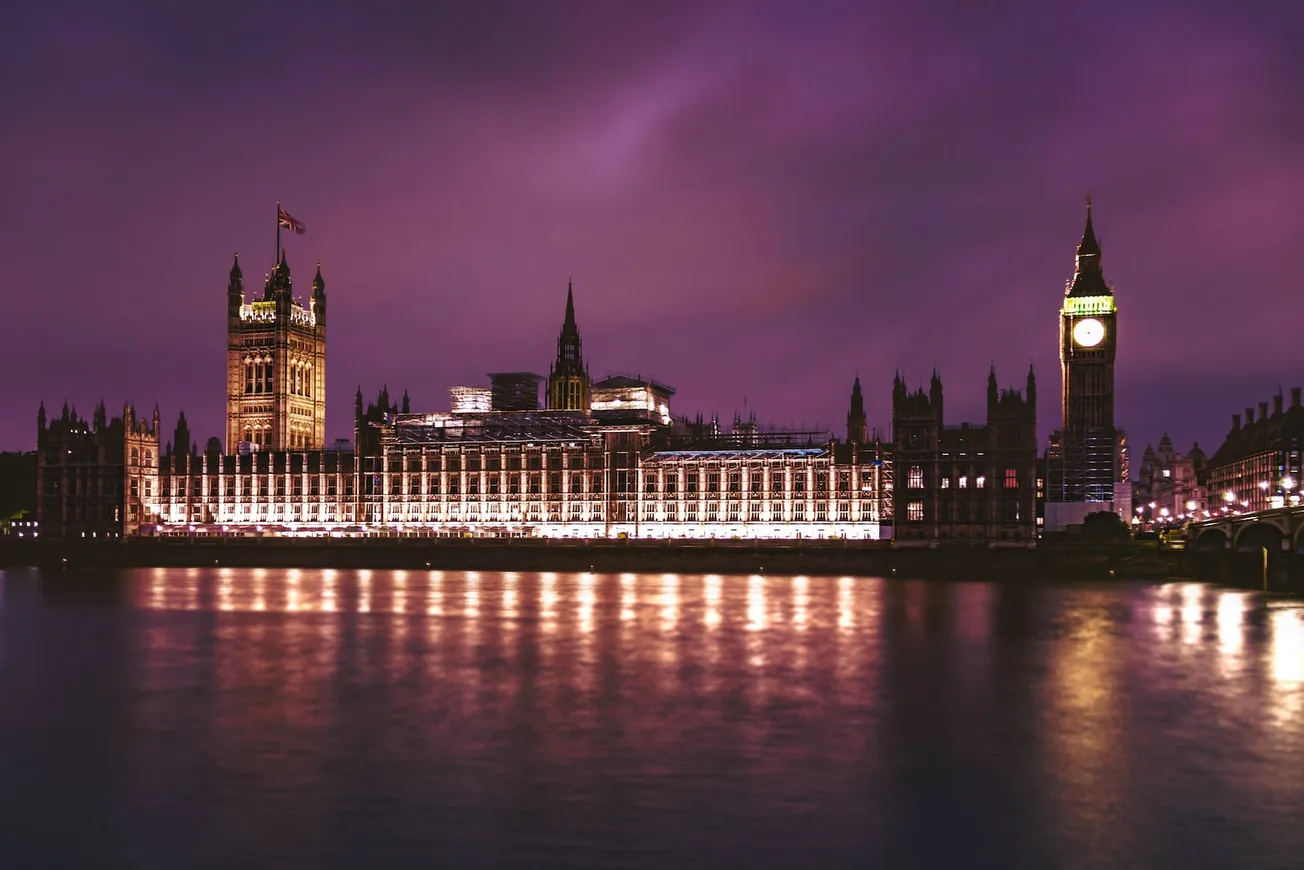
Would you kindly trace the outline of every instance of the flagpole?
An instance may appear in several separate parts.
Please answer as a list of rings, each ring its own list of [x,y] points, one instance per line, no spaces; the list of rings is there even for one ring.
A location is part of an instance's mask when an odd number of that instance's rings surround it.
[[[280,201],[277,201],[277,208],[278,212],[276,220],[276,246],[273,266],[279,265],[281,248],[280,235],[281,224],[280,219],[281,206]]]

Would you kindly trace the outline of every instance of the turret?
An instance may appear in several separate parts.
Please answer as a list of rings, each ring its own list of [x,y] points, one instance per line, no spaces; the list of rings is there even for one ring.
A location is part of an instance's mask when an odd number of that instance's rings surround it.
[[[411,413],[410,408],[410,399],[407,391],[405,388],[401,402],[401,414],[407,414]]]
[[[94,410],[93,417],[93,427],[96,432],[107,428],[107,412],[103,400],[101,400]]]
[[[363,414],[363,398],[360,386],[359,385],[355,398],[355,421],[361,421]]]
[[[181,455],[187,455],[191,453],[191,437],[184,411],[180,411],[174,434],[173,447],[176,454]]]
[[[318,326],[324,326],[326,322],[326,302],[325,283],[321,273],[321,264],[317,263],[317,271],[312,283],[312,296],[311,305],[315,321]]]
[[[988,412],[989,416],[993,413],[998,404],[999,398],[999,392],[993,363],[989,371],[989,375],[987,385],[987,396]]]
[[[937,372],[935,367],[934,367],[930,383],[929,397],[930,403],[933,413],[939,420],[943,418],[942,408],[943,396],[942,382]]]
[[[238,319],[240,308],[244,303],[244,292],[242,272],[239,265],[237,252],[233,259],[233,264],[229,274],[228,291],[228,318],[232,320]]]
[[[1035,409],[1036,403],[1036,379],[1033,364],[1030,360],[1030,364],[1027,377],[1026,390],[1027,402],[1029,406]]]
[[[281,258],[272,275],[272,290],[278,315],[288,316],[292,305],[292,283],[290,271],[286,258],[285,249],[281,250]]]
[[[864,408],[862,391],[858,376],[856,376],[851,395],[850,406],[847,418],[847,439],[849,443],[858,444],[863,444],[868,441],[867,422]]]

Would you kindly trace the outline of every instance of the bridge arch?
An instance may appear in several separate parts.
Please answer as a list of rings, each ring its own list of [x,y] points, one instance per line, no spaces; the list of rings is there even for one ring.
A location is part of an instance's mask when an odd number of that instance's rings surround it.
[[[1206,528],[1198,531],[1194,544],[1194,550],[1208,552],[1216,551],[1221,552],[1229,546],[1228,536],[1222,528]],[[1303,539],[1300,545],[1304,545]]]
[[[1254,522],[1246,525],[1237,531],[1234,540],[1234,548],[1237,552],[1246,553],[1254,553],[1266,548],[1270,555],[1277,555],[1281,552],[1285,536],[1282,530],[1276,524],[1265,522]]]

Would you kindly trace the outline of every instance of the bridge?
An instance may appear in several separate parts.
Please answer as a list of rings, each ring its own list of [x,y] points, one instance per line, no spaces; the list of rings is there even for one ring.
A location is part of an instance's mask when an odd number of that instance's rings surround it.
[[[1266,548],[1272,558],[1284,555],[1304,555],[1304,506],[1291,506],[1210,519],[1190,523],[1186,536],[1188,549],[1200,552],[1225,552],[1260,554]]]

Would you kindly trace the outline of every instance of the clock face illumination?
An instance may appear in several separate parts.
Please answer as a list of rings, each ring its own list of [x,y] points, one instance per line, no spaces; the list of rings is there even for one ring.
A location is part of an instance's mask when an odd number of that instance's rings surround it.
[[[1073,338],[1078,345],[1084,347],[1094,347],[1101,343],[1105,336],[1105,328],[1101,321],[1094,318],[1087,318],[1077,322],[1073,330]]]

